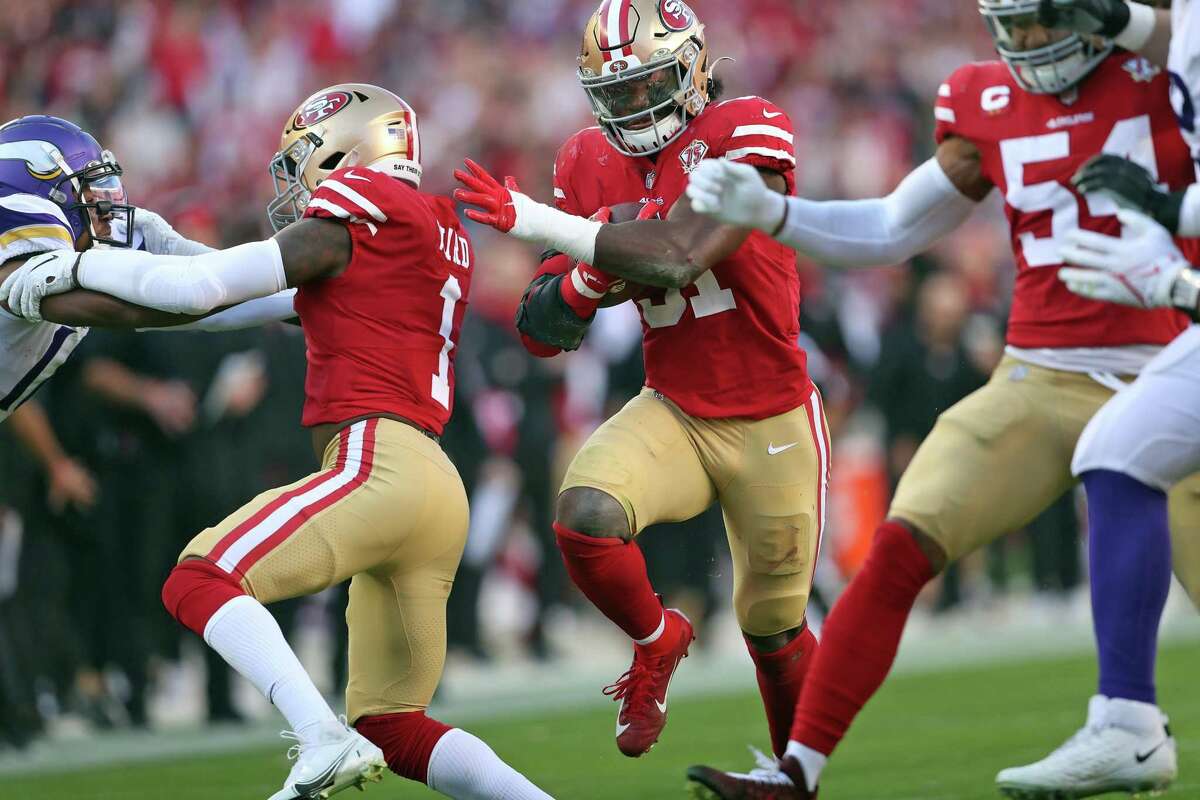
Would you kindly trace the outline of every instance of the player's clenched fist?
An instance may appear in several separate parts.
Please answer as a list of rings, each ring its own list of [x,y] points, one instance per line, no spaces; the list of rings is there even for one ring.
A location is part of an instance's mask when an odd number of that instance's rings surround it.
[[[783,195],[768,188],[755,167],[723,160],[710,159],[702,162],[692,173],[686,190],[694,211],[717,219],[726,224],[759,229],[768,233],[776,233],[785,219],[786,201]]]
[[[1040,23],[1049,28],[1065,29],[1091,35],[1098,35],[1108,38],[1113,38],[1123,31],[1129,23],[1131,13],[1128,5],[1122,0],[1042,0],[1038,15]]]
[[[40,304],[45,297],[69,291],[76,287],[74,268],[78,255],[74,251],[60,250],[31,257],[8,277],[0,287],[0,302],[6,302],[13,314],[33,322],[41,321]]]

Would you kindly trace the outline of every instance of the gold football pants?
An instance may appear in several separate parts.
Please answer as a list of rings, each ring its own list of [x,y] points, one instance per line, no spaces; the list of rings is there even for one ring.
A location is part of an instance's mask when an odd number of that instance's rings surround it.
[[[768,636],[797,627],[803,621],[823,528],[830,448],[820,397],[815,389],[805,405],[765,420],[696,418],[687,414],[666,398],[647,387],[589,437],[568,470],[561,490],[588,486],[610,495],[623,506],[634,534],[655,523],[687,520],[705,511],[714,501],[720,502],[733,561],[734,605],[740,626],[749,635]]]
[[[1005,534],[1022,528],[1076,483],[1070,468],[1075,446],[1087,422],[1113,394],[1113,390],[1082,373],[1042,368],[1006,355],[987,384],[943,413],[907,468],[899,484],[889,514],[918,528],[942,546],[951,562]],[[1169,495],[1175,573],[1194,600],[1200,597],[1200,478],[1199,474],[1180,483]]]
[[[386,419],[370,419],[349,426],[326,447],[321,471],[288,486],[265,492],[217,525],[202,532],[189,543],[179,558],[202,557],[239,578],[246,592],[264,604],[319,592],[349,578],[349,680],[346,709],[351,723],[361,716],[426,709],[443,670],[446,644],[446,603],[465,543],[468,524],[467,499],[457,471],[437,443],[409,425]]]

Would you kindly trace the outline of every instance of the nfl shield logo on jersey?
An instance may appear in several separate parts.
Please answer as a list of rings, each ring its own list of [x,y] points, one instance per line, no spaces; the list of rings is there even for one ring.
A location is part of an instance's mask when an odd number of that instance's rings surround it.
[[[696,140],[687,147],[681,152],[679,157],[685,173],[689,174],[698,167],[707,154],[709,148],[706,142],[702,140]]]
[[[1137,82],[1151,82],[1162,70],[1144,57],[1133,57],[1124,63],[1123,67],[1131,76]]]

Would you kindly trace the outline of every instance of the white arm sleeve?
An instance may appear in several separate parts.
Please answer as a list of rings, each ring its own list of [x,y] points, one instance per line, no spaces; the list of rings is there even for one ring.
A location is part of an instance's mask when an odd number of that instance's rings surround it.
[[[817,202],[795,197],[787,197],[787,218],[778,240],[824,264],[841,267],[885,266],[902,262],[927,249],[936,241],[962,224],[978,204],[959,192],[934,158],[930,159],[909,174],[889,196],[880,199]]]
[[[1193,238],[1200,237],[1200,184],[1191,184],[1186,191],[1180,213],[1178,236],[1186,238]]]
[[[222,250],[191,256],[170,256],[123,250],[90,250],[80,255],[76,281],[80,287],[110,295],[137,305],[177,314],[204,315],[216,308],[274,294],[287,288],[281,253],[274,238]]]
[[[215,332],[239,330],[257,327],[268,323],[292,319],[297,316],[294,306],[295,289],[289,289],[270,296],[246,301],[196,321],[182,325],[169,327],[139,329],[139,332],[150,331],[196,331]]]

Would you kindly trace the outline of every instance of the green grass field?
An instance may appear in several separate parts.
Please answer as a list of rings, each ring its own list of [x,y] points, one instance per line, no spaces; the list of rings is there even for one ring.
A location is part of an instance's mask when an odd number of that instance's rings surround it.
[[[1037,758],[1079,726],[1096,673],[1088,657],[897,677],[888,683],[859,720],[824,776],[822,800],[962,800],[998,797],[991,785],[997,769]],[[469,726],[506,758],[560,800],[632,800],[686,797],[683,769],[694,762],[743,769],[752,765],[744,745],[765,743],[765,726],[757,695],[737,695],[675,701],[664,740],[647,756],[635,761],[619,756],[612,741],[613,711],[597,709]],[[45,800],[213,800],[217,798],[265,798],[278,788],[286,770],[281,746],[226,756],[132,765],[46,776],[0,776],[0,797]],[[1180,747],[1182,779],[1167,797],[1200,799],[1200,645],[1165,649],[1160,661],[1161,702],[1172,715]],[[366,798],[432,798],[428,791],[389,776],[383,784],[369,788]]]

